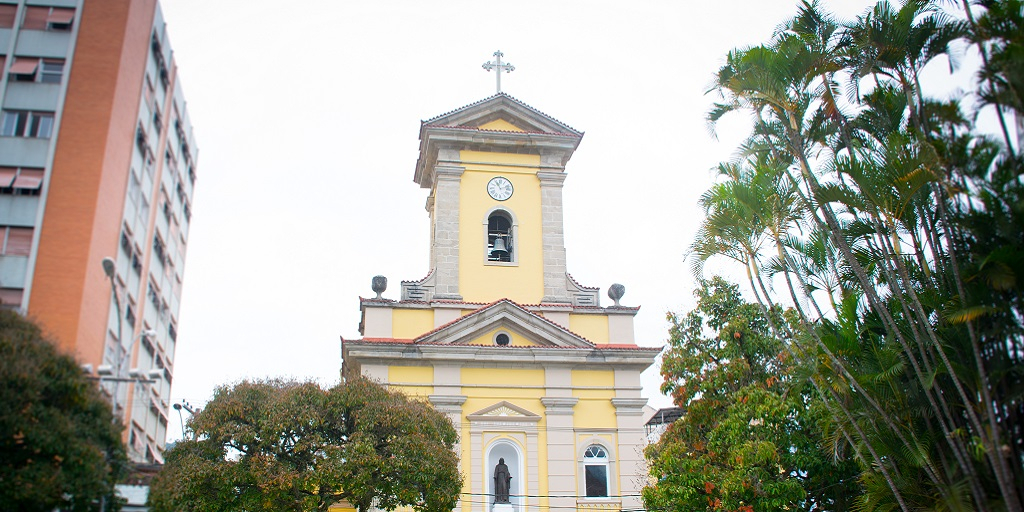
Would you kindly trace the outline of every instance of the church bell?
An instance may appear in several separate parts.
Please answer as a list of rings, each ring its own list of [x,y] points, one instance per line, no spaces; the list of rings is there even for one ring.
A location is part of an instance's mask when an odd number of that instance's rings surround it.
[[[508,251],[503,238],[499,236],[495,239],[491,253],[492,256],[502,256],[507,255]]]

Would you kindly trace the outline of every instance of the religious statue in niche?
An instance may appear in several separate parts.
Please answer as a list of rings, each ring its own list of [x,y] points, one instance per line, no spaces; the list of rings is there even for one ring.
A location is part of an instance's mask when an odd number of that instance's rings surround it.
[[[495,466],[494,473],[494,489],[495,503],[510,503],[509,495],[511,476],[508,468],[503,458],[499,458],[499,463]]]

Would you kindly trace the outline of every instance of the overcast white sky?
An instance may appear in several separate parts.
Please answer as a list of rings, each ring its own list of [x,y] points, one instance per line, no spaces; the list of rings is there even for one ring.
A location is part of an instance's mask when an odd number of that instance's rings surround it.
[[[666,310],[685,311],[693,304],[691,268],[682,257],[701,217],[696,198],[711,184],[711,167],[728,158],[747,130],[748,119],[738,114],[719,125],[717,141],[709,135],[703,118],[713,99],[703,91],[730,48],[764,42],[778,24],[796,12],[796,0],[648,1],[262,1],[163,0],[163,9],[199,147],[198,176],[186,268],[172,399],[203,406],[216,386],[246,378],[282,376],[336,383],[340,367],[339,336],[358,338],[358,295],[371,296],[370,277],[381,273],[390,279],[386,297],[398,298],[400,280],[418,279],[428,273],[428,219],[424,206],[427,192],[412,182],[421,121],[494,94],[494,74],[480,68],[499,48],[517,69],[502,78],[503,91],[587,134],[568,166],[564,192],[568,269],[580,283],[600,287],[604,305],[608,286],[618,281],[627,287],[622,304],[643,306],[635,320],[638,343],[661,347],[667,336]],[[871,1],[825,2],[845,17],[862,12]],[[668,398],[657,396],[658,372],[649,369],[646,384],[654,407],[671,405]],[[168,439],[180,438],[178,418],[172,418]]]

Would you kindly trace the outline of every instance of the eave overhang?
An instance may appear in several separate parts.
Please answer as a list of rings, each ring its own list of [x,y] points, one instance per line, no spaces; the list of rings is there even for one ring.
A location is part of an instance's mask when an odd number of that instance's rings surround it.
[[[440,150],[470,150],[542,155],[545,163],[541,166],[542,170],[562,171],[571,156],[578,146],[584,134],[561,122],[505,94],[502,93],[428,120],[421,123],[419,156],[414,174],[414,181],[423,188],[432,188],[434,179],[434,167],[439,164],[459,165],[457,161],[439,160]],[[497,119],[502,119],[523,130],[523,132],[479,129],[481,125]]]
[[[589,368],[611,367],[617,369],[633,369],[642,372],[654,362],[661,349],[653,347],[603,348],[599,346],[588,348],[540,347],[508,347],[477,345],[432,345],[398,341],[394,343],[358,340],[342,340],[344,363],[399,365],[411,365],[437,362],[458,363],[468,366],[485,364],[489,366],[558,365],[585,365]]]

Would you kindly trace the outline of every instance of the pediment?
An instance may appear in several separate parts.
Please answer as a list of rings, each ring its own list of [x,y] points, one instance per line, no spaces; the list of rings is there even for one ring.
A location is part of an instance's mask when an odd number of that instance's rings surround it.
[[[502,401],[473,413],[467,415],[467,419],[472,420],[524,422],[522,421],[536,422],[540,422],[541,416],[534,413],[526,409],[507,401]]]
[[[562,348],[578,348],[593,349],[594,344],[582,337],[534,313],[527,310],[507,299],[503,299],[474,311],[415,339],[414,344],[466,345],[488,332],[498,329],[506,329],[522,336],[539,347]]]
[[[424,126],[471,128],[479,128],[495,121],[507,123],[524,132],[582,136],[582,133],[544,113],[508,95],[501,93],[422,122]]]
[[[423,188],[433,188],[435,176],[435,167],[459,168],[460,164],[458,155],[460,150],[467,150],[540,155],[543,169],[557,172],[563,169],[582,139],[583,133],[556,119],[504,93],[493,96],[421,122],[419,156],[412,180]]]

